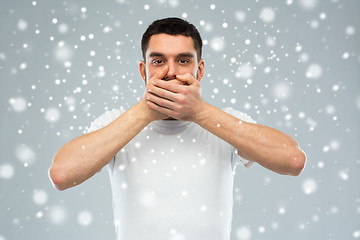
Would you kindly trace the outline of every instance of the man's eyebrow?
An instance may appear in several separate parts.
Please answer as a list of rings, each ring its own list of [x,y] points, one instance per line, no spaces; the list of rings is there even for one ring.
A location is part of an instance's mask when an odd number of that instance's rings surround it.
[[[193,58],[195,57],[193,53],[187,52],[183,53],[181,53],[176,56],[177,57],[184,57]],[[151,52],[149,55],[150,58],[157,57],[164,57],[165,55],[159,52]]]
[[[149,56],[150,58],[155,57],[163,57],[164,55],[164,54],[157,52],[152,52],[152,54],[151,52]]]
[[[178,57],[183,57],[194,58],[195,57],[193,53],[181,53],[176,56]]]

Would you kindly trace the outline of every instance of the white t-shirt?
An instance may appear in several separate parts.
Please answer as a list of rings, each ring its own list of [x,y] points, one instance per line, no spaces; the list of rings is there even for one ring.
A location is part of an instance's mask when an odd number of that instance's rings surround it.
[[[233,199],[233,183],[236,165],[242,162],[248,168],[254,163],[241,158],[234,147],[193,122],[173,120],[159,120],[151,123],[146,127],[123,148],[116,155],[107,165],[112,189],[113,199],[114,220],[117,240],[230,240]],[[116,109],[106,112],[92,122],[88,132],[94,131],[107,125],[121,115],[124,110]],[[256,123],[250,116],[229,108],[223,109],[242,121]]]

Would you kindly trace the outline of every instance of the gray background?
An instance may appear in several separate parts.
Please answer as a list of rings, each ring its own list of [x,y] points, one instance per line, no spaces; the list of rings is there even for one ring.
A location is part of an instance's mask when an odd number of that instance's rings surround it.
[[[89,124],[106,110],[122,106],[127,109],[138,101],[145,89],[138,72],[138,62],[142,59],[139,47],[142,33],[154,19],[170,16],[184,17],[198,27],[205,43],[203,51],[207,74],[201,82],[204,100],[218,107],[230,106],[247,113],[260,124],[278,129],[295,138],[307,155],[308,161],[302,174],[297,177],[278,175],[255,164],[250,170],[238,165],[235,176],[232,239],[360,239],[360,156],[359,151],[360,85],[360,2],[353,0],[222,1],[164,0],[130,1],[126,0],[91,1],[0,0],[0,111],[1,116],[0,173],[0,240],[23,239],[115,239],[111,202],[111,194],[107,171],[103,171],[81,185],[62,192],[56,191],[50,183],[47,172],[55,152],[66,142],[85,133]]]

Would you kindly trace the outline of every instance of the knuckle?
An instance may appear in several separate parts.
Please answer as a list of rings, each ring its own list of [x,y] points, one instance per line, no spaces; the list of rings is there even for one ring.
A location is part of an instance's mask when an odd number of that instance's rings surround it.
[[[178,101],[180,104],[184,104],[185,102],[185,98],[184,97],[180,97],[179,96]]]
[[[182,112],[183,108],[180,104],[180,107],[178,104],[176,107],[176,111],[178,112]]]

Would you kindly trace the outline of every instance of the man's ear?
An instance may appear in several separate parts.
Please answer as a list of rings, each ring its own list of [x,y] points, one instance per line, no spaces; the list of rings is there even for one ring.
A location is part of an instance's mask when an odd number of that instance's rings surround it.
[[[201,58],[198,65],[197,78],[199,81],[203,78],[205,70],[204,60],[202,59]]]
[[[140,61],[139,66],[139,71],[142,78],[145,83],[146,83],[146,65],[144,61]]]

